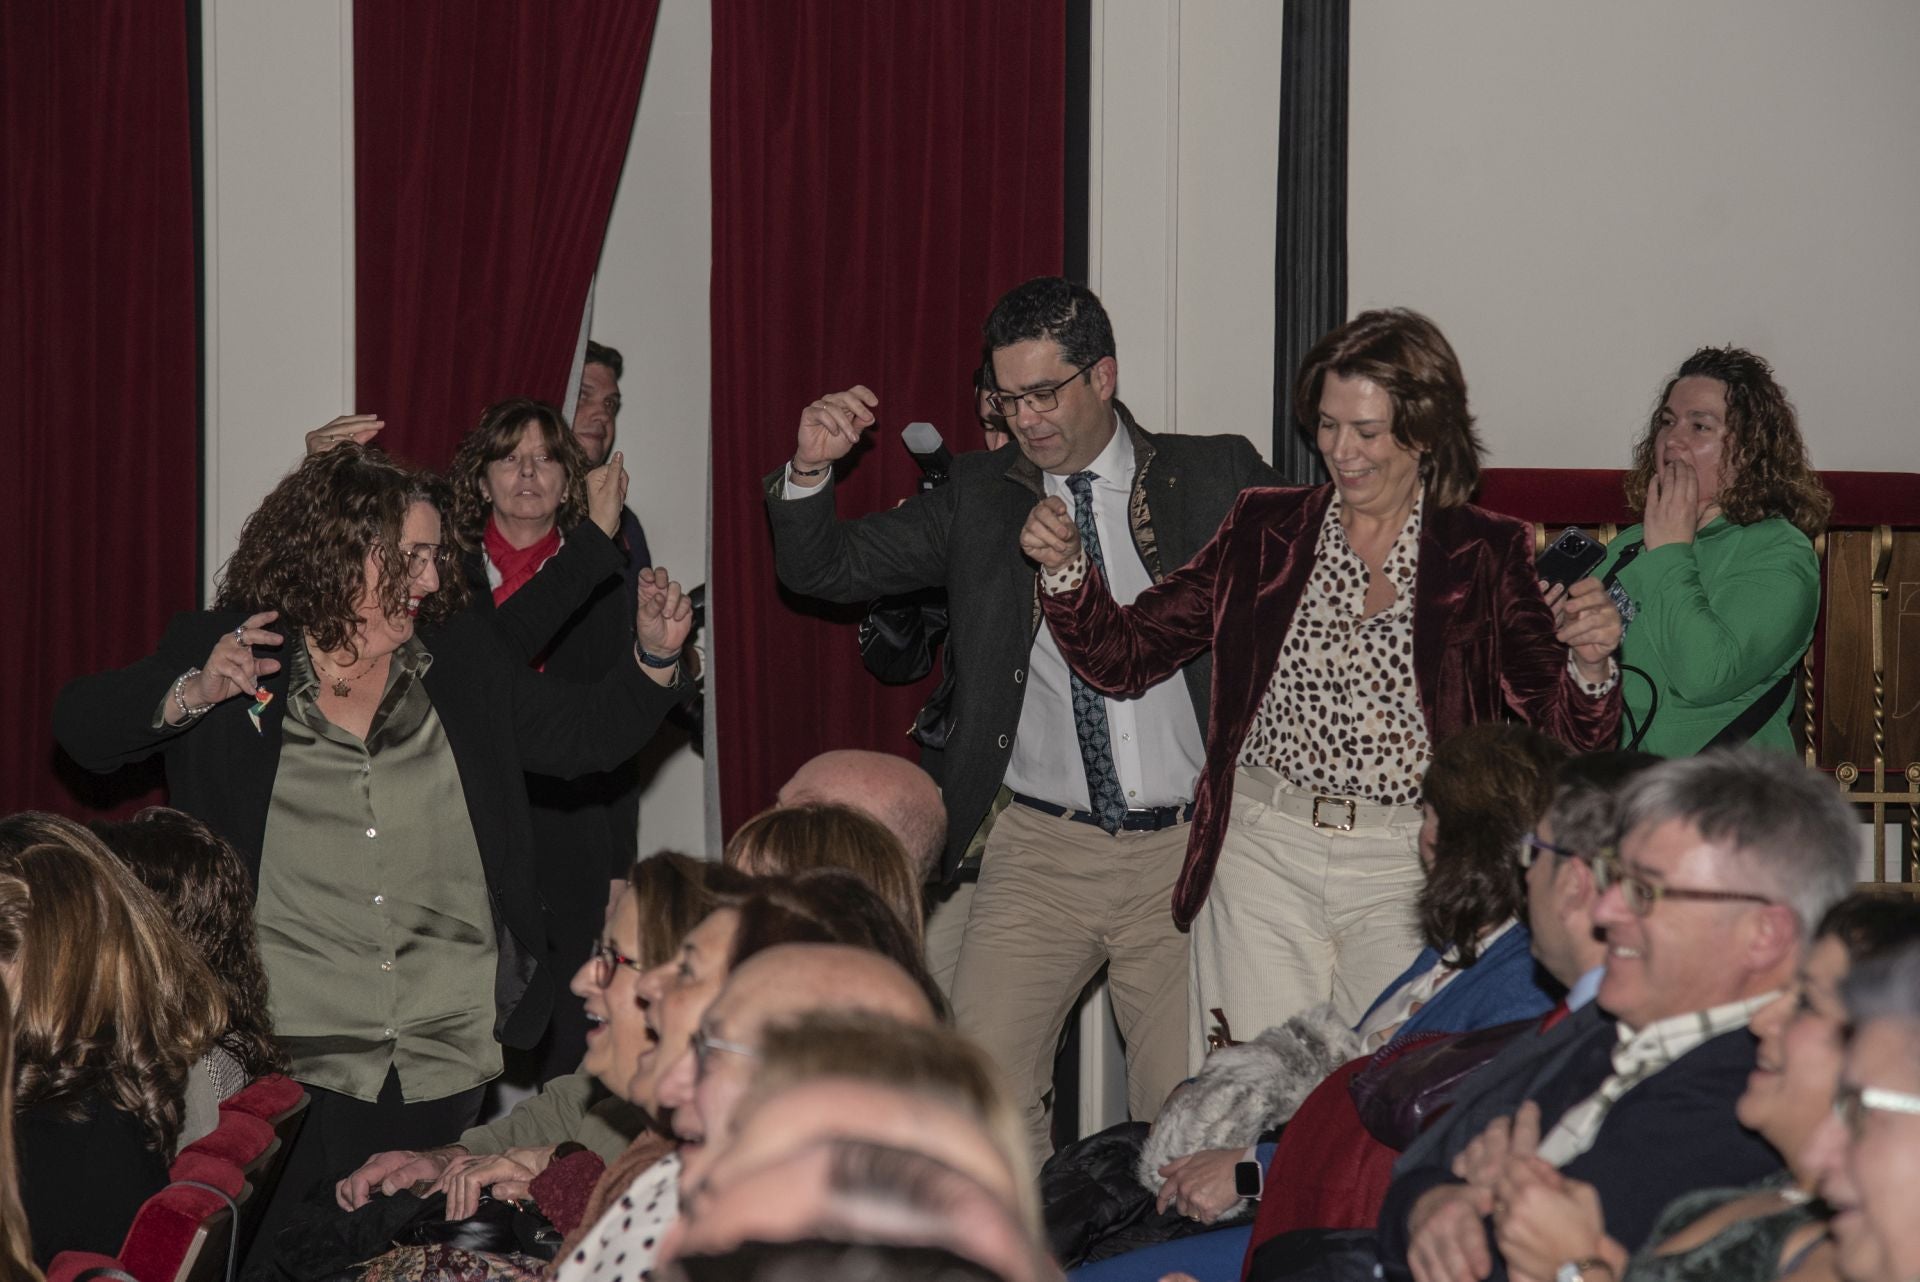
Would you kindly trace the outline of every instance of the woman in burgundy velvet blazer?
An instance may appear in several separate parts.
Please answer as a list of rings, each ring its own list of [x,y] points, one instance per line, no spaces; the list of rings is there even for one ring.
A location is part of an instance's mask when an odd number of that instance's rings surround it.
[[[1413,954],[1412,899],[1421,880],[1416,848],[1418,785],[1433,746],[1475,722],[1516,717],[1584,752],[1613,745],[1618,725],[1618,617],[1595,582],[1577,587],[1559,631],[1535,577],[1529,527],[1464,502],[1478,484],[1478,453],[1463,375],[1447,340],[1424,316],[1400,310],[1366,313],[1324,338],[1306,358],[1295,388],[1295,411],[1336,481],[1316,488],[1248,489],[1197,557],[1122,609],[1082,554],[1071,519],[1056,499],[1036,508],[1021,541],[1042,567],[1044,615],[1066,659],[1093,688],[1120,698],[1141,691],[1209,648],[1213,653],[1211,715],[1185,865],[1174,890],[1173,917],[1183,928],[1203,917],[1193,951],[1199,1015],[1221,1006],[1244,1038],[1330,996],[1338,1008],[1363,1002]],[[1203,911],[1226,843],[1231,867],[1218,875],[1229,897]]]
[[[1244,491],[1211,543],[1188,564],[1123,608],[1092,578],[1076,592],[1042,598],[1046,620],[1075,670],[1101,691],[1121,698],[1146,688],[1209,648],[1213,651],[1212,714],[1206,735],[1207,764],[1199,782],[1187,859],[1174,893],[1175,920],[1188,925],[1206,896],[1228,811],[1242,742],[1270,684],[1283,639],[1313,567],[1316,538],[1332,497],[1332,484],[1309,488],[1269,488]],[[1570,679],[1566,646],[1556,642],[1553,618],[1533,577],[1532,538],[1526,523],[1469,505],[1427,509],[1421,533],[1414,610],[1415,676],[1431,742],[1437,744],[1464,726],[1514,715],[1583,752],[1613,747],[1618,727],[1618,692],[1594,699],[1581,696]]]

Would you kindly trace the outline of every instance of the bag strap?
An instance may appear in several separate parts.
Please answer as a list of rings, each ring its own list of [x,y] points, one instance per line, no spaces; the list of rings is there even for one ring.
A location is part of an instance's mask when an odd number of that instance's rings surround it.
[[[1702,751],[1745,743],[1751,739],[1771,716],[1783,705],[1793,686],[1794,670],[1790,669],[1772,687],[1746,708],[1703,747]]]

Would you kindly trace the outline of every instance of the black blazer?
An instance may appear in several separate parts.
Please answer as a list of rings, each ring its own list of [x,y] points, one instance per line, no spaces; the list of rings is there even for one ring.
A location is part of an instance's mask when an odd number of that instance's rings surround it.
[[[533,841],[523,772],[567,777],[611,768],[630,757],[651,737],[668,710],[690,693],[685,681],[661,688],[629,660],[592,685],[577,685],[535,673],[500,631],[469,611],[420,636],[434,658],[424,682],[456,760],[493,907],[498,945],[495,1036],[510,1047],[533,1046],[546,1026],[556,993],[554,980],[539,964],[546,951],[543,907],[535,886]],[[256,880],[278,759],[288,674],[286,665],[262,683],[275,695],[255,733],[244,695],[227,700],[184,729],[151,729],[152,716],[179,673],[204,661],[218,639],[246,617],[235,611],[176,615],[155,654],[122,669],[75,679],[61,691],[53,713],[55,737],[79,764],[101,773],[161,753],[173,805],[203,820],[234,844]],[[547,594],[560,601],[572,586],[559,577],[529,601],[526,634],[534,648],[551,633],[531,611]]]
[[[1019,548],[1019,532],[1045,490],[1040,471],[1013,445],[955,457],[949,483],[900,505],[853,520],[837,521],[831,498],[784,499],[785,468],[763,480],[780,581],[794,592],[838,602],[861,602],[938,585],[948,589],[950,623],[948,645],[956,668],[953,721],[942,773],[950,828],[942,874],[951,878],[1003,782],[1020,716],[1029,654],[1040,624],[1037,570]],[[1154,582],[1183,565],[1208,542],[1243,488],[1281,483],[1245,437],[1165,435],[1145,432],[1117,399],[1113,404],[1136,449],[1134,541]],[[1204,654],[1182,668],[1203,736],[1207,730],[1211,660]]]
[[[1735,1105],[1755,1064],[1757,1042],[1745,1028],[1707,1041],[1623,1095],[1611,1108],[1593,1147],[1561,1168],[1567,1176],[1593,1184],[1600,1195],[1607,1233],[1633,1251],[1647,1242],[1663,1209],[1677,1196],[1702,1187],[1740,1187],[1779,1171],[1781,1157],[1735,1118]],[[1389,1278],[1409,1280],[1407,1220],[1414,1203],[1426,1190],[1456,1181],[1449,1164],[1493,1117],[1510,1115],[1528,1098],[1540,1105],[1544,1134],[1569,1109],[1590,1095],[1608,1077],[1617,1024],[1592,1004],[1543,1035],[1517,1044],[1482,1070],[1494,1076],[1480,1083],[1401,1157],[1379,1220],[1380,1259]],[[1489,1245],[1495,1264],[1491,1282],[1502,1282],[1507,1274],[1488,1226]]]

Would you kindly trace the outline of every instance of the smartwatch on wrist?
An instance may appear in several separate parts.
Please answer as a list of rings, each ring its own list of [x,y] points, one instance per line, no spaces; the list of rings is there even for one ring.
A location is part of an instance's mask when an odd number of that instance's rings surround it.
[[[1262,1195],[1264,1171],[1258,1160],[1245,1160],[1237,1163],[1234,1168],[1235,1192],[1242,1198],[1259,1199]]]

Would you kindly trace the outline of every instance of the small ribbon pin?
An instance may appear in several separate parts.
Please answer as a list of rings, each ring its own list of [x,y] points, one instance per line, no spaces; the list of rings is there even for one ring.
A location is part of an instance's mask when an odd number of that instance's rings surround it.
[[[255,701],[248,710],[248,716],[257,734],[262,734],[261,715],[274,698],[273,694],[264,688],[259,688],[254,692]]]

